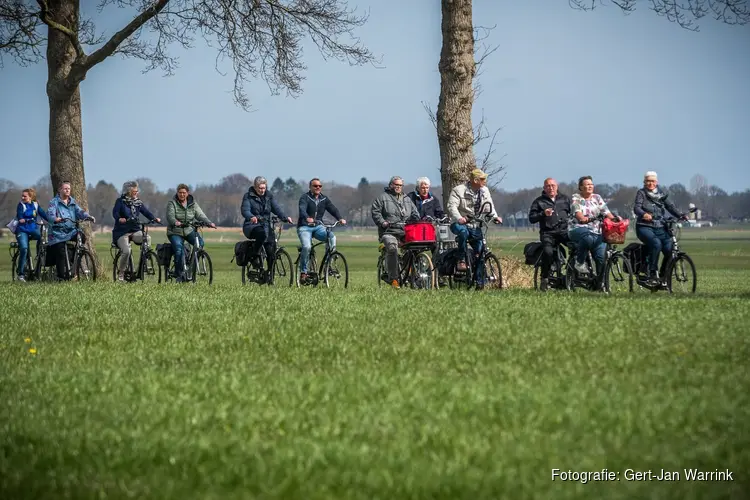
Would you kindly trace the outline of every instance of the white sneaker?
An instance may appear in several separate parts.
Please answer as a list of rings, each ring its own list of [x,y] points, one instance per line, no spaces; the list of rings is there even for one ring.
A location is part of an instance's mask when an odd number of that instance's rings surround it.
[[[586,266],[585,262],[580,264],[576,262],[574,265],[575,270],[580,274],[588,274],[589,271],[587,266]]]
[[[17,281],[21,282],[25,282],[26,281],[24,275],[18,275],[17,277]]]
[[[124,272],[119,272],[118,274],[118,278],[117,278],[119,282],[124,282]]]

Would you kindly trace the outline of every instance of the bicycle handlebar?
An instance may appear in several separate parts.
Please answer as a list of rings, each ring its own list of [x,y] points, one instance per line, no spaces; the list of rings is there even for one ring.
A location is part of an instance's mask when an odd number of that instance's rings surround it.
[[[314,227],[318,225],[328,228],[332,229],[333,228],[340,224],[340,221],[338,220],[331,224],[327,224],[323,221],[321,220],[317,220],[313,223],[308,223],[308,226],[313,227]]]

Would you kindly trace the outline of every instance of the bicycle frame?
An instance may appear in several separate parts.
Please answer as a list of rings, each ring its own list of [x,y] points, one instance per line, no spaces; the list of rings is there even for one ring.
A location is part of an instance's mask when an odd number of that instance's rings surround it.
[[[312,224],[308,224],[309,227],[323,226],[326,231],[326,236],[324,241],[318,241],[312,245],[308,259],[308,262],[316,262],[315,249],[321,245],[325,245],[325,251],[318,268],[314,270],[307,269],[307,277],[304,283],[299,284],[307,284],[317,286],[320,280],[320,277],[326,267],[326,264],[332,255],[333,250],[330,245],[330,239],[333,228],[339,224],[339,221],[336,221],[332,224],[326,224],[321,220],[317,220]],[[296,270],[301,258],[301,247],[299,247],[297,259],[294,264]],[[296,279],[300,279],[297,271],[295,271]]]

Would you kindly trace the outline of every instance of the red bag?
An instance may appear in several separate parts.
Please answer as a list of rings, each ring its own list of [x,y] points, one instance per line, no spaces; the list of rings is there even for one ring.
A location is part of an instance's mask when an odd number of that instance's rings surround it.
[[[435,228],[431,222],[415,222],[413,223],[408,223],[404,225],[405,236],[404,243],[410,243],[421,242],[428,243],[434,243],[436,240]]]
[[[604,241],[610,244],[623,244],[625,240],[626,234],[629,224],[629,219],[622,219],[618,222],[616,222],[611,219],[605,218],[602,222],[602,233]]]

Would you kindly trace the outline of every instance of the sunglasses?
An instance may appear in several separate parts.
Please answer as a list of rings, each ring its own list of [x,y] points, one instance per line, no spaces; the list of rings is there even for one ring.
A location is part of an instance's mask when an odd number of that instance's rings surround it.
[[[323,186],[320,184],[313,184],[312,187],[315,188],[320,188]]]

